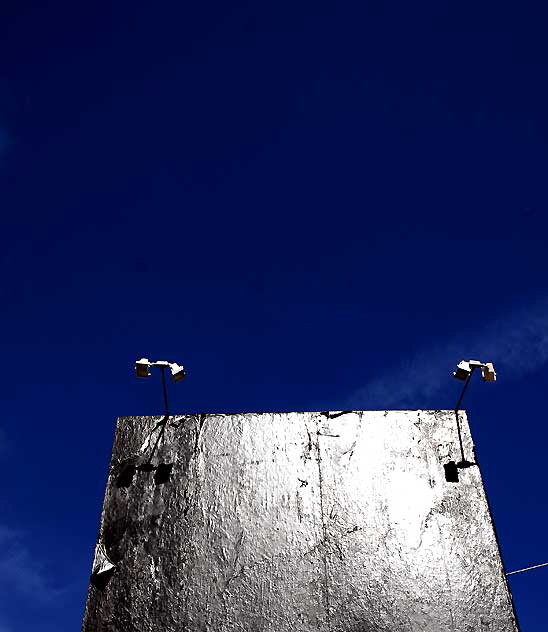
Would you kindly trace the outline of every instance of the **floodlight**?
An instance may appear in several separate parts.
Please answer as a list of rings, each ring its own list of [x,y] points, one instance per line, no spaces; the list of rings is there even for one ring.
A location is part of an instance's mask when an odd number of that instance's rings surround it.
[[[484,363],[481,362],[477,360],[469,360],[468,363],[471,366],[469,367],[478,368],[484,366]]]
[[[481,367],[482,377],[484,382],[496,382],[496,373],[494,369],[493,363],[487,363]]]
[[[186,376],[185,370],[183,366],[181,366],[176,363],[170,364],[170,368],[172,376],[172,380],[176,383],[182,381]]]
[[[457,366],[457,370],[453,373],[454,377],[460,380],[467,380],[476,368],[481,368],[482,377],[484,382],[496,382],[496,374],[494,368],[493,363],[484,363],[477,360],[471,360],[467,361],[463,360]]]
[[[150,376],[150,368],[155,367],[160,369],[162,376],[162,383],[165,406],[165,415],[162,423],[167,422],[169,415],[168,398],[165,377],[166,368],[170,370],[172,378],[175,383],[182,381],[186,376],[184,367],[176,363],[172,363],[165,361],[150,362],[147,358],[142,358],[135,363],[136,377],[146,378]]]
[[[136,376],[142,378],[146,378],[150,376],[150,369],[151,363],[146,358],[142,358],[135,363]]]
[[[496,374],[492,363],[484,363],[477,360],[462,360],[457,366],[457,370],[452,374],[456,378],[465,381],[465,382],[462,392],[455,409],[456,414],[460,408],[463,398],[473,373],[475,369],[480,368],[484,382],[496,382]]]
[[[453,372],[453,376],[457,379],[462,380],[466,380],[470,375],[473,369],[470,367],[470,362],[464,361],[459,362],[457,366],[457,370]]]

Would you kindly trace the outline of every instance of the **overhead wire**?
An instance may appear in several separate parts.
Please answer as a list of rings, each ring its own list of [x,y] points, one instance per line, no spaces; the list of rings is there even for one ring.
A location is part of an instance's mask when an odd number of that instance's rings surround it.
[[[547,567],[548,565],[548,561],[547,563],[543,563],[538,565],[533,566],[506,573],[506,577],[511,575],[525,572],[543,567]]]

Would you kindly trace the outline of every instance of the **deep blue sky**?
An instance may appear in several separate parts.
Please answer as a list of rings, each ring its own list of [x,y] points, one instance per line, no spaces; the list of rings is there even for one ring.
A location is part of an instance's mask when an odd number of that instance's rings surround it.
[[[455,363],[469,357],[495,361],[500,378],[496,385],[473,384],[466,402],[507,570],[548,561],[546,489],[548,318],[547,264],[548,70],[547,9],[540,3],[389,2],[120,3],[11,2],[0,8],[0,151],[2,383],[0,562],[0,632],[54,632],[79,630],[117,415],[162,413],[159,379],[137,381],[132,366],[139,356],[177,361],[188,367],[188,381],[170,390],[176,412],[415,408],[453,408],[461,385],[450,377]],[[546,631],[548,569],[510,578],[523,632]]]

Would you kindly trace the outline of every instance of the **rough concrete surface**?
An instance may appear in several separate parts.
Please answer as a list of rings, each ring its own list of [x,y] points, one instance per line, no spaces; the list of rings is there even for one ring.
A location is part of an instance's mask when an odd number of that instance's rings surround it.
[[[83,627],[83,632],[283,631],[398,632],[514,632],[517,626],[465,414],[460,412],[463,448],[470,467],[458,468],[454,464],[462,460],[453,411],[350,412],[237,414],[173,416],[163,425],[160,417],[119,418],[113,451]]]

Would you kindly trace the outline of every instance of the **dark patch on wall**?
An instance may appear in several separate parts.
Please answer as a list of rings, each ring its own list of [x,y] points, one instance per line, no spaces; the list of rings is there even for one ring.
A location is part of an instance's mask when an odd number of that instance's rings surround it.
[[[445,476],[446,481],[448,482],[459,483],[459,474],[457,464],[453,461],[449,461],[448,463],[444,464]]]
[[[92,574],[90,579],[90,583],[96,588],[101,591],[105,589],[114,574],[117,569],[113,568],[106,571],[96,574]]]
[[[154,481],[156,485],[162,485],[168,482],[173,468],[173,463],[160,463],[157,468],[154,477]]]
[[[148,461],[138,466],[137,469],[141,472],[151,472],[155,470],[156,466],[152,463]]]
[[[126,488],[132,485],[134,476],[136,472],[136,466],[135,461],[133,459],[123,462],[120,466],[120,471],[116,478],[115,483],[115,488]]]

